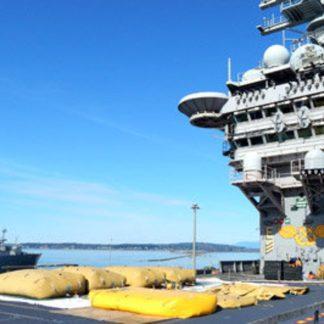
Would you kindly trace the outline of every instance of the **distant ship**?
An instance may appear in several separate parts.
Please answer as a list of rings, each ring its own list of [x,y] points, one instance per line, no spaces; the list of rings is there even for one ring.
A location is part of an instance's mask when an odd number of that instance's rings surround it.
[[[2,230],[2,236],[0,240],[0,273],[12,270],[31,268],[34,268],[37,264],[41,256],[41,254],[23,252],[21,246],[14,244],[6,244],[6,237],[5,239],[6,230]]]

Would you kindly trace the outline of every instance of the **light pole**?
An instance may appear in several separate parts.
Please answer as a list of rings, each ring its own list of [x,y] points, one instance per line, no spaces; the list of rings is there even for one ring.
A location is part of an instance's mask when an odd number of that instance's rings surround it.
[[[201,208],[197,205],[199,204],[193,204],[191,208],[193,211],[193,242],[192,251],[192,255],[193,269],[196,277],[196,226],[197,210],[198,210]]]

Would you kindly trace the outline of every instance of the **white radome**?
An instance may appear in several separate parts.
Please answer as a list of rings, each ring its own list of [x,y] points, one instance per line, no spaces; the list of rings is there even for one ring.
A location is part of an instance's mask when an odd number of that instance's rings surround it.
[[[245,172],[252,171],[262,171],[262,159],[260,155],[257,154],[259,153],[254,152],[250,152],[246,154],[243,159],[243,168]]]
[[[257,68],[253,68],[255,69],[251,69],[245,72],[242,77],[242,80],[245,82],[260,80],[264,79],[265,78],[263,72],[262,74],[262,70]]]
[[[290,54],[287,48],[281,45],[271,45],[265,52],[263,57],[263,61],[264,67],[269,68],[276,67],[289,63],[290,58]]]
[[[305,169],[309,170],[316,169],[324,169],[324,153],[322,150],[318,149],[314,149],[310,151],[305,155]]]
[[[324,62],[324,50],[321,46],[314,44],[307,44],[302,46],[301,46],[295,51],[293,53],[290,60],[290,64],[292,69],[297,72],[297,71],[312,67],[312,65],[316,65],[323,64]]]

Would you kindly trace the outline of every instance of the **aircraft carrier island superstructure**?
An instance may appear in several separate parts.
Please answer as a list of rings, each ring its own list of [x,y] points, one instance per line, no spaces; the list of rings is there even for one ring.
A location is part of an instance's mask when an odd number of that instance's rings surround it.
[[[231,183],[239,188],[260,214],[261,257],[261,271],[266,271],[267,261],[288,261],[299,257],[302,261],[303,267],[302,271],[304,278],[311,272],[316,273],[320,265],[324,263],[324,69],[324,0],[262,0],[259,8],[279,7],[280,18],[264,19],[264,25],[258,27],[262,35],[281,31],[285,32],[295,30],[296,26],[307,24],[304,41],[295,42],[295,48],[291,50],[282,45],[273,45],[265,51],[262,64],[244,73],[238,81],[231,81],[230,74],[227,84],[229,95],[216,92],[202,92],[189,95],[180,100],[178,109],[189,117],[191,124],[199,127],[220,129],[224,134],[225,140],[222,154],[229,157],[232,170]]]

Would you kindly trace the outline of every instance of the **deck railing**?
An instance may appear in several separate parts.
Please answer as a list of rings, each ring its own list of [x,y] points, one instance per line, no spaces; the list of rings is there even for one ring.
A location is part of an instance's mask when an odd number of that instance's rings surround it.
[[[273,181],[279,178],[286,177],[290,175],[291,174],[283,173],[279,173],[277,169],[269,167],[270,166],[264,166],[261,173],[261,177],[255,173],[255,174],[251,172],[238,171],[235,169],[230,169],[230,179],[231,183],[236,182],[246,182],[256,180]]]

